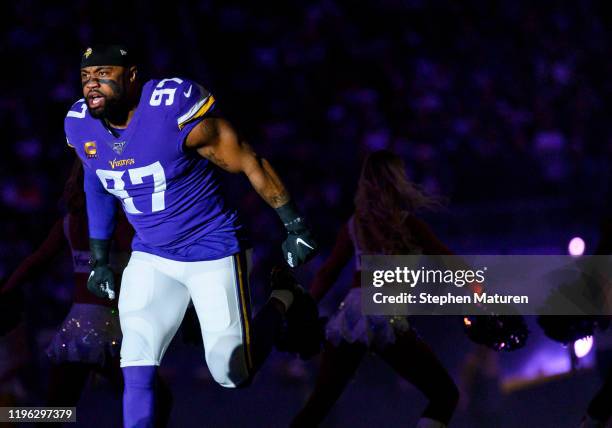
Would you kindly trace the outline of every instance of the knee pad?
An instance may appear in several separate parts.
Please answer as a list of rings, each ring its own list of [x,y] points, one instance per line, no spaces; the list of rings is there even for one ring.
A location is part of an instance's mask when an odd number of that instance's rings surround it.
[[[158,335],[154,326],[135,313],[131,313],[121,317],[121,327],[123,336],[121,350],[121,366],[136,365],[159,365],[159,351],[154,349],[160,347],[155,345],[160,341]]]
[[[211,348],[206,353],[206,359],[210,372],[217,383],[224,387],[231,388],[235,388],[243,385],[249,381],[251,374],[248,367],[244,345],[240,336],[228,336],[219,337]]]

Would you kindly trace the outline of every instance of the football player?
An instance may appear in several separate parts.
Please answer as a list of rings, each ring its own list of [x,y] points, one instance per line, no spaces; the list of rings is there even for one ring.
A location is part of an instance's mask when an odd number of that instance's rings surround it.
[[[293,268],[314,257],[317,244],[281,180],[268,161],[258,156],[249,144],[240,138],[229,122],[216,113],[215,96],[198,84],[182,77],[141,82],[132,52],[121,44],[89,47],[81,57],[81,80],[84,97],[72,106],[65,120],[66,141],[76,152],[84,165],[92,267],[87,287],[95,294],[114,298],[114,282],[108,256],[118,200],[135,230],[132,255],[123,275],[118,305],[122,332],[121,365],[124,376],[124,426],[151,426],[154,412],[154,382],[156,369],[179,326],[191,298],[196,309],[202,332],[206,361],[215,380],[222,386],[232,388],[246,384],[268,354],[286,312],[309,297],[292,282],[273,287],[268,304],[251,320],[248,278],[248,245],[238,213],[229,207],[221,192],[218,169],[245,174],[256,191],[277,213],[289,233],[282,246],[286,261]]]

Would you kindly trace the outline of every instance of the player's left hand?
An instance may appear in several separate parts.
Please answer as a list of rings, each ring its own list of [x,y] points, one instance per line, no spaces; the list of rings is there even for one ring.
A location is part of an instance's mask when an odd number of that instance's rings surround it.
[[[283,254],[288,265],[293,268],[303,264],[315,256],[318,250],[318,246],[310,230],[306,226],[302,226],[288,231],[288,235],[282,245]]]
[[[293,268],[302,264],[314,257],[317,252],[318,246],[310,230],[307,226],[304,219],[299,213],[297,206],[291,200],[280,207],[276,208],[276,211],[284,225],[288,233],[288,235],[282,245],[283,254],[288,265]]]

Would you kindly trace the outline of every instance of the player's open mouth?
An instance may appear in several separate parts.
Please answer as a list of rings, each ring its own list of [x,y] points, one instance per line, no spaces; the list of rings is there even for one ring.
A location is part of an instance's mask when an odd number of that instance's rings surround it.
[[[103,100],[104,98],[102,95],[98,94],[91,94],[93,95],[89,95],[88,98],[90,106],[95,107],[99,106]]]

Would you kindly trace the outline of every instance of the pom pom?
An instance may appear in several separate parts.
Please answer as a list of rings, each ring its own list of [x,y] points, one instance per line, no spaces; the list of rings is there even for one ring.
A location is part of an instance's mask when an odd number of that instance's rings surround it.
[[[481,315],[477,316],[464,316],[463,321],[464,329],[468,337],[474,342],[478,344],[484,345],[496,351],[503,351],[510,352],[524,347],[528,337],[529,331],[523,317],[518,315]]]
[[[540,315],[537,319],[538,324],[543,330],[546,336],[553,340],[566,345],[582,338],[593,335],[596,329],[604,331],[609,327],[610,321],[609,317],[595,316],[566,316]]]

